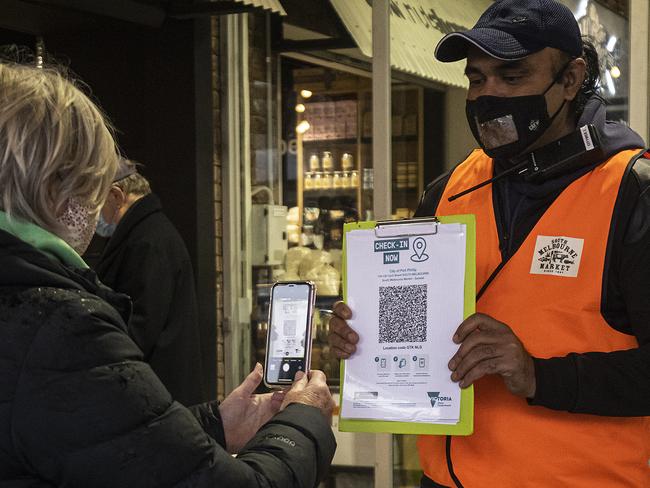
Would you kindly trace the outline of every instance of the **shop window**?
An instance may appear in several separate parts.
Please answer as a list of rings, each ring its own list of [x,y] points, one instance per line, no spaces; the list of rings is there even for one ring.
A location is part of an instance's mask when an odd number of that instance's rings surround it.
[[[629,122],[629,23],[628,19],[629,5],[628,0],[560,0],[574,13],[582,34],[590,38],[594,45],[599,57],[601,88],[601,94],[607,102],[607,119],[625,122]]]
[[[372,107],[371,78],[283,57],[281,64],[281,175],[282,201],[287,215],[273,220],[275,228],[285,222],[280,232],[286,235],[286,253],[282,260],[270,260],[273,265],[254,267],[254,359],[260,362],[264,360],[269,287],[276,280],[312,280],[318,289],[312,360],[312,368],[324,370],[332,387],[339,384],[339,363],[330,352],[327,343],[328,323],[330,316],[327,312],[341,297],[341,265],[344,222],[374,219],[373,204],[374,171],[372,153]],[[393,89],[392,106],[392,128],[393,218],[406,218],[412,216],[417,206],[427,178],[432,180],[442,169],[441,146],[442,94],[413,84],[396,82]]]

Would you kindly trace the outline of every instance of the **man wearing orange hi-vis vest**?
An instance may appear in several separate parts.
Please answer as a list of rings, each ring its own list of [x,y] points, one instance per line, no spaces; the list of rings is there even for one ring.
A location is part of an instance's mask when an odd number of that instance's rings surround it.
[[[599,95],[599,64],[596,49],[582,36],[571,10],[554,0],[496,0],[471,30],[447,34],[436,47],[435,57],[444,63],[466,59],[465,73],[469,83],[466,106],[467,121],[479,145],[463,162],[428,186],[415,216],[475,214],[477,225],[477,312],[460,324],[452,339],[460,346],[448,363],[451,378],[463,388],[475,385],[475,434],[465,437],[421,436],[418,442],[424,487],[608,487],[650,487],[650,157],[641,138],[624,124],[605,121],[605,103]],[[338,357],[347,358],[354,354],[359,337],[346,322],[355,312],[340,302],[330,325],[330,344]]]

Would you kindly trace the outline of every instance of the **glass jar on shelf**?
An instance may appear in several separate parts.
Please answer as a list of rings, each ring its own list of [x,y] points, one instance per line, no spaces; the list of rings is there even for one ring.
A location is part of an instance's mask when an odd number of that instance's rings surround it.
[[[332,155],[330,151],[324,151],[323,154],[321,161],[322,168],[323,172],[332,172],[333,170],[333,160]]]
[[[354,170],[350,172],[350,187],[353,188],[358,188],[359,184],[359,175],[357,170]]]
[[[321,181],[321,188],[324,189],[329,189],[333,188],[333,173],[328,171],[324,171],[322,174]]]
[[[322,173],[323,172],[317,171],[313,173],[313,178],[312,189],[321,189],[322,187]]]
[[[304,189],[306,190],[310,190],[314,188],[314,176],[313,174],[310,170],[309,172],[305,172],[304,181]]]
[[[333,176],[332,184],[332,188],[337,189],[342,188],[342,172],[340,171],[334,171]]]
[[[309,170],[313,172],[319,171],[320,169],[320,160],[317,154],[313,154],[310,156],[309,163]]]
[[[349,171],[344,171],[342,172],[341,183],[341,188],[350,188],[351,184],[351,176]]]
[[[353,169],[354,167],[354,160],[352,154],[348,153],[344,153],[341,158],[341,169],[344,171],[348,171]]]

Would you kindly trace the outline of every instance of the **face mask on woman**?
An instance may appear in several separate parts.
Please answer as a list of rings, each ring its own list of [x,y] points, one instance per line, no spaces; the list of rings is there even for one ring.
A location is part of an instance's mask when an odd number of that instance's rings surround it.
[[[97,225],[97,218],[91,216],[89,207],[82,204],[75,198],[71,198],[65,211],[58,219],[59,223],[63,224],[68,231],[65,240],[78,254],[82,255],[87,249],[91,241]]]

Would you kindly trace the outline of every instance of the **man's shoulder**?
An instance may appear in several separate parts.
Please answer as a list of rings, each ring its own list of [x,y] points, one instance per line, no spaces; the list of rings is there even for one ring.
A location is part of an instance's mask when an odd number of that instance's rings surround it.
[[[616,204],[613,215],[613,241],[616,248],[622,244],[645,241],[650,243],[647,223],[650,218],[650,174],[650,153],[646,151],[637,151],[633,157],[627,162],[627,167],[620,184]]]
[[[452,168],[436,178],[426,186],[415,214],[416,217],[420,217],[429,216],[434,214],[440,200],[450,178],[456,168],[467,161],[473,155],[478,155],[477,150],[473,149],[466,157],[454,164]]]
[[[168,218],[161,211],[150,214],[131,228],[129,233],[115,248],[117,252],[111,254],[107,259],[124,263],[157,263],[161,266],[164,262],[171,270],[180,263],[189,262],[189,252],[185,243],[180,234]]]
[[[650,186],[650,151],[644,151],[641,155],[637,155],[631,160],[627,178],[632,178],[637,185],[640,192],[642,192]]]
[[[437,178],[426,186],[414,216],[417,217],[423,217],[430,216],[434,214],[449,179],[453,170],[450,170]]]
[[[154,249],[161,249],[176,248],[180,246],[185,247],[184,242],[180,234],[169,218],[161,211],[149,215],[133,227],[127,241],[129,247],[146,247]]]

